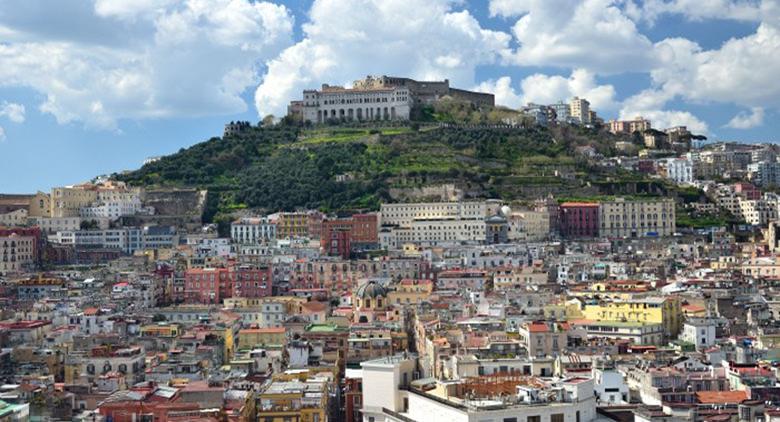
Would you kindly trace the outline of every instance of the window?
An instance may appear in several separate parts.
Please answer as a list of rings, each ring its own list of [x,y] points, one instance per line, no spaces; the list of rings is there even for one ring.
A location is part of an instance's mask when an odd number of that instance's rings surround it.
[[[528,416],[527,418],[527,422],[541,422],[541,416],[537,415],[533,416]]]
[[[564,414],[552,414],[550,417],[550,422],[564,422]]]

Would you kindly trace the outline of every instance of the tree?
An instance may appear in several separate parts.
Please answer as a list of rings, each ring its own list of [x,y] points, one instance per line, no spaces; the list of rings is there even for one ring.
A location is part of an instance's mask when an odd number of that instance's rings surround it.
[[[261,126],[265,128],[273,127],[275,123],[275,117],[271,114],[269,114],[264,117],[261,122]]]

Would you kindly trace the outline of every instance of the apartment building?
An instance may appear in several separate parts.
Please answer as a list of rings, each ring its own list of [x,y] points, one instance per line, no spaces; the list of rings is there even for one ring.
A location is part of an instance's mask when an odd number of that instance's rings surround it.
[[[242,244],[260,244],[275,240],[277,237],[277,225],[272,222],[268,217],[248,217],[239,219],[231,224],[231,238],[234,242]]]
[[[608,237],[633,237],[656,236],[667,236],[673,234],[675,230],[675,208],[674,201],[670,199],[653,199],[627,200],[622,197],[611,201],[606,201],[599,204],[599,213],[600,235]]]
[[[591,123],[591,116],[590,103],[586,99],[577,97],[575,96],[570,103],[570,110],[571,118],[577,122],[581,124],[586,125]]]
[[[777,207],[762,199],[752,200],[748,200],[739,198],[739,215],[749,224],[756,226],[766,226],[771,221],[777,219],[778,215],[778,211]]]
[[[476,202],[447,202],[380,204],[380,220],[382,226],[391,226],[410,227],[415,220],[423,220],[451,219],[474,220],[484,220],[487,216],[487,203],[483,201]]]
[[[663,161],[663,165],[665,169],[665,174],[666,178],[680,184],[691,184],[694,180],[693,162],[684,157],[682,158],[671,158]]]
[[[34,265],[36,260],[36,238],[32,236],[21,236],[16,233],[0,237],[0,274],[4,274],[20,272],[28,269]]]
[[[566,202],[560,205],[560,213],[561,235],[566,238],[587,237],[595,237],[599,235],[599,204],[595,203],[575,202]]]
[[[682,311],[679,298],[671,296],[663,297],[649,296],[648,297],[636,298],[628,300],[607,300],[585,305],[582,312],[585,319],[596,321],[629,322],[652,323],[661,324],[668,336],[676,337],[682,326]]]
[[[651,122],[638,115],[632,120],[610,120],[607,124],[610,132],[614,134],[623,133],[631,134],[635,132],[643,132],[651,128]]]

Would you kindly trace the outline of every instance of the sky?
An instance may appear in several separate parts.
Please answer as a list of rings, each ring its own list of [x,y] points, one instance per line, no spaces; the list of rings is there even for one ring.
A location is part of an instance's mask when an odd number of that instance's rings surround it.
[[[169,154],[221,134],[224,123],[233,120],[258,121],[268,114],[284,115],[288,101],[299,98],[303,89],[319,87],[323,83],[347,85],[367,75],[390,75],[426,79],[449,79],[453,86],[496,93],[496,103],[514,108],[530,102],[550,103],[580,95],[605,119],[645,116],[659,129],[683,124],[712,140],[776,142],[780,104],[780,0],[133,0],[0,0],[0,193],[29,193],[88,180],[98,175],[135,169],[148,157]]]

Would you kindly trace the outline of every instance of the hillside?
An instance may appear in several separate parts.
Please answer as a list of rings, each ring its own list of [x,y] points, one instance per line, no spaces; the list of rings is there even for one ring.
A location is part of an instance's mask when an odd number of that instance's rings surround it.
[[[466,197],[533,198],[550,193],[562,196],[575,196],[621,193],[657,192],[664,188],[657,182],[649,181],[636,174],[597,167],[576,152],[579,146],[589,145],[605,156],[611,156],[616,137],[589,129],[570,127],[550,130],[543,128],[454,128],[437,126],[355,127],[334,127],[313,129],[280,125],[270,128],[251,128],[239,135],[210,139],[133,171],[114,177],[137,185],[156,186],[198,187],[210,190],[208,218],[245,208],[261,208],[268,211],[293,209],[303,207],[332,211],[362,209],[377,209],[380,202],[422,198],[427,191],[420,188],[449,184],[463,191]]]

